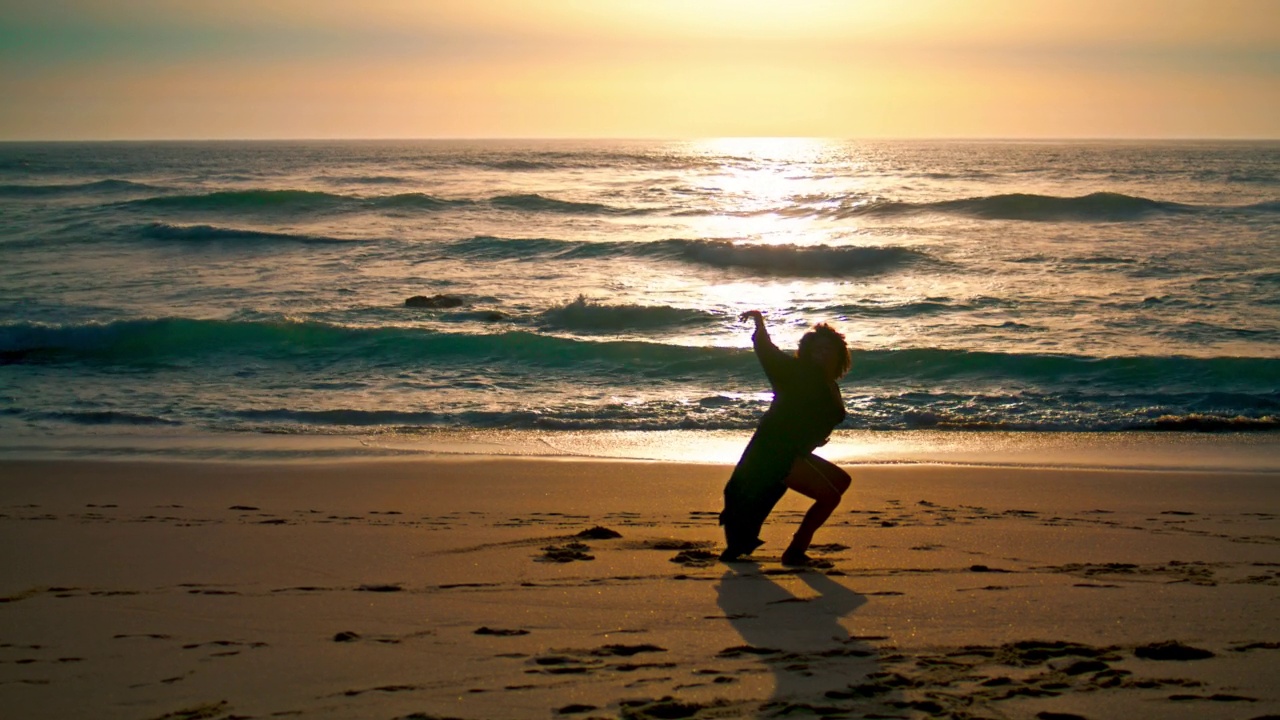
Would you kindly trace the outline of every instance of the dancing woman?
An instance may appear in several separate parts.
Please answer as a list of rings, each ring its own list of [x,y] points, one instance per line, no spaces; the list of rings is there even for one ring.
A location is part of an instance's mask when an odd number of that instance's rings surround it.
[[[829,518],[851,483],[850,475],[832,463],[813,454],[814,449],[826,443],[833,428],[845,418],[846,413],[836,381],[848,372],[852,360],[843,335],[823,322],[802,336],[794,356],[781,351],[770,339],[761,311],[754,310],[741,314],[740,321],[754,320],[753,346],[757,356],[774,391],[774,398],[750,441],[725,488],[725,506],[719,518],[728,544],[720,559],[731,563],[763,544],[758,535],[762,524],[788,487],[814,500],[782,557],[783,564],[801,566],[813,563],[806,553],[818,528]]]

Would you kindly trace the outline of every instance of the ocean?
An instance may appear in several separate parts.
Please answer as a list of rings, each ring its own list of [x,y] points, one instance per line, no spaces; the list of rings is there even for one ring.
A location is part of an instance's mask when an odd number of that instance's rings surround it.
[[[750,431],[771,399],[739,313],[760,308],[780,346],[790,348],[813,323],[828,321],[847,334],[854,367],[841,385],[850,414],[840,431],[990,431],[1076,433],[1275,431],[1280,425],[1280,142],[1018,142],[723,139],[699,141],[383,141],[0,143],[0,433],[14,442],[125,433],[133,435],[421,437],[443,431],[619,432]]]

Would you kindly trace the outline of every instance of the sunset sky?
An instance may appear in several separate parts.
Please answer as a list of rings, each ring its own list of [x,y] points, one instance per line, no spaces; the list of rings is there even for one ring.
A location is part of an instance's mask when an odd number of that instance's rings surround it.
[[[0,139],[340,138],[825,136],[830,137],[1280,137],[1280,0],[337,0],[0,0]]]

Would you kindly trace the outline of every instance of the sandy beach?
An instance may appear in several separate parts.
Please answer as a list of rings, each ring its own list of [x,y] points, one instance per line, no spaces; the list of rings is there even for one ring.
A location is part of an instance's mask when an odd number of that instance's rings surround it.
[[[1158,472],[902,465],[849,466],[855,484],[813,548],[832,568],[792,570],[777,560],[806,503],[789,495],[768,523],[754,563],[726,565],[713,560],[723,541],[715,520],[727,466],[680,463],[435,457],[422,459],[274,463],[9,459],[0,465],[0,709],[12,718],[507,718],[938,717],[965,718],[1262,718],[1280,713],[1280,480],[1275,473]]]

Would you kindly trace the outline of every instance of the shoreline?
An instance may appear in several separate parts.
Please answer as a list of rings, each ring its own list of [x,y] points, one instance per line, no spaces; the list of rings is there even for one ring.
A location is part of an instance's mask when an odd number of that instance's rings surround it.
[[[0,439],[0,460],[109,460],[307,462],[460,458],[551,458],[574,460],[677,462],[698,465],[733,465],[749,439],[750,431],[617,431],[443,430],[335,435],[272,434],[161,431],[149,430],[50,436],[12,434]],[[998,468],[1280,473],[1280,433],[1183,433],[1161,432],[1092,433],[1004,431],[839,431],[817,453],[837,463],[864,466],[895,465],[939,465]]]

